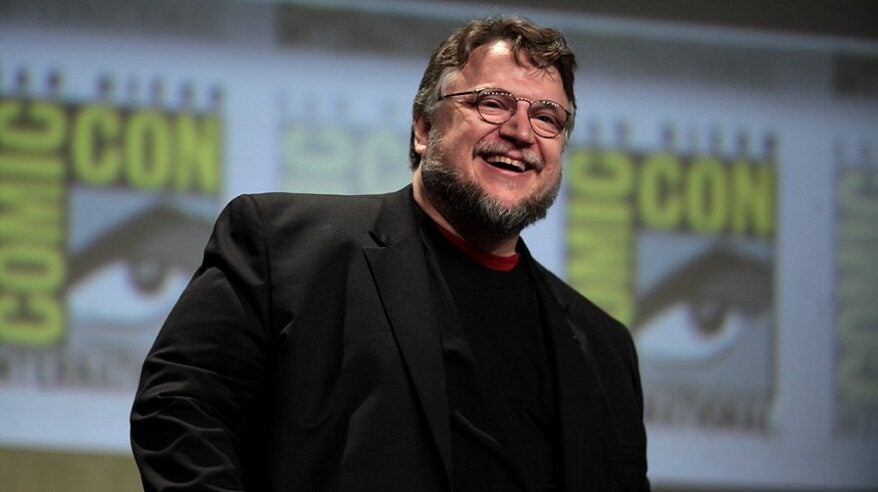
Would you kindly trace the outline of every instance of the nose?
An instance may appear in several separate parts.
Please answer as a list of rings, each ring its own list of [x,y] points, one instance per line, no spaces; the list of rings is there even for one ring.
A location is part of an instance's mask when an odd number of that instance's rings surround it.
[[[530,145],[535,142],[535,138],[528,114],[530,102],[525,101],[518,101],[517,109],[513,115],[507,121],[500,125],[499,130],[501,136],[516,143],[518,145]]]

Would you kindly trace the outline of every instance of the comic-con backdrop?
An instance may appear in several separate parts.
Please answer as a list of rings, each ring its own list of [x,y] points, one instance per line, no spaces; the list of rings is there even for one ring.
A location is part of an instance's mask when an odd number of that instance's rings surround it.
[[[878,45],[830,45],[818,39],[779,35],[752,38],[743,33],[620,24],[609,30],[598,20],[529,10],[535,20],[560,26],[580,55],[577,122],[565,155],[565,186],[548,219],[524,234],[537,258],[628,326],[638,345],[645,394],[652,482],[669,483],[838,487],[878,485],[878,263],[878,102],[874,83],[859,83],[859,74],[876,64]],[[197,265],[215,216],[226,201],[239,193],[275,190],[344,193],[387,192],[407,184],[410,103],[431,45],[447,33],[448,27],[480,10],[409,12],[417,31],[380,10],[347,17],[340,11],[222,2],[208,16],[194,16],[183,1],[158,19],[133,6],[77,12],[56,1],[46,12],[16,1],[0,23],[0,416],[0,445],[126,452],[127,414],[143,356],[167,313]]]

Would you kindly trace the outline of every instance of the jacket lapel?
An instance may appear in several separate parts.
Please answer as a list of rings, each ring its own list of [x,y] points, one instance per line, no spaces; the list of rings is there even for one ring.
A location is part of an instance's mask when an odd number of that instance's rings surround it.
[[[538,294],[554,357],[562,455],[564,490],[585,490],[601,484],[603,474],[600,467],[603,460],[600,444],[600,426],[605,424],[598,384],[588,353],[588,343],[582,330],[576,329],[567,313],[568,306],[563,297],[553,290],[540,267],[534,265],[532,271],[536,280]]]
[[[390,196],[379,214],[372,232],[377,246],[364,248],[364,253],[371,269],[375,283],[404,361],[408,368],[419,400],[443,461],[447,479],[451,484],[451,442],[445,378],[439,321],[441,306],[437,305],[431,286],[433,282],[430,276],[427,258],[418,226],[410,186]]]

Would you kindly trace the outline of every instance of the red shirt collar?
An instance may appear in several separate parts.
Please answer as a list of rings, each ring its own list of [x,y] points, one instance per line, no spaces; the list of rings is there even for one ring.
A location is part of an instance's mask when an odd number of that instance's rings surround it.
[[[458,236],[447,230],[437,223],[437,227],[442,233],[458,250],[478,263],[490,269],[498,271],[511,271],[518,263],[521,255],[517,252],[510,256],[502,256],[478,250]]]

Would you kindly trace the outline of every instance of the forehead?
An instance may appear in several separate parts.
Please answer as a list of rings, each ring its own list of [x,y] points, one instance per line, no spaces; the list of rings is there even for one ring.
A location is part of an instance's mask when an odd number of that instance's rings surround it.
[[[560,74],[554,66],[539,68],[534,65],[530,56],[524,51],[520,51],[518,61],[515,57],[512,46],[508,41],[500,40],[479,47],[473,50],[466,64],[462,66],[452,80],[456,90],[462,90],[489,87],[506,89],[519,96],[537,99],[551,99],[563,103],[567,102]]]

